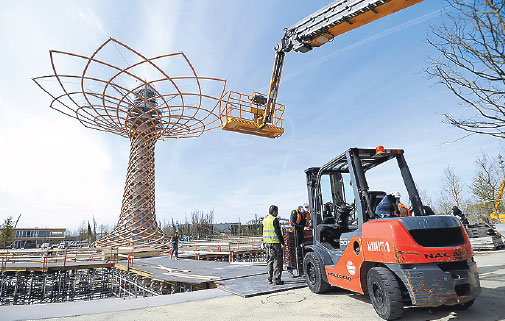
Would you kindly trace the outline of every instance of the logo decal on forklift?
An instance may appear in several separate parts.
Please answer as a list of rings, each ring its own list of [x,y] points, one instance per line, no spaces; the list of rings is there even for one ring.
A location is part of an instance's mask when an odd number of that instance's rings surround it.
[[[468,250],[462,249],[464,250],[460,250],[448,252],[435,253],[425,254],[425,259],[429,259],[447,257],[454,257],[456,258],[465,256],[470,254],[470,251]]]
[[[367,242],[367,247],[368,251],[378,252],[382,251],[383,252],[388,251],[386,252],[390,252],[390,247],[389,242],[378,241],[374,241],[372,242]]]
[[[329,273],[330,276],[340,279],[344,279],[348,281],[352,281],[352,278],[351,277],[339,274]]]
[[[348,261],[346,266],[348,271],[350,275],[355,275],[356,271],[355,265],[354,265],[352,261]]]

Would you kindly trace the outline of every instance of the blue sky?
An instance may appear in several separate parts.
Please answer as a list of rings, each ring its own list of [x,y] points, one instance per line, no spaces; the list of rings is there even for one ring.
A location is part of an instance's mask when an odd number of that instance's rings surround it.
[[[466,134],[443,123],[442,112],[461,114],[458,102],[442,85],[438,85],[424,73],[429,57],[436,54],[426,41],[430,24],[441,24],[443,1],[428,0],[339,37],[331,43],[305,54],[287,53],[278,101],[286,105],[284,136],[274,140],[217,130],[207,132],[198,139],[158,142],[156,149],[156,203],[158,220],[182,220],[194,210],[213,210],[217,222],[248,221],[256,215],[264,215],[271,203],[279,205],[281,217],[288,217],[289,211],[307,199],[304,169],[323,164],[349,147],[375,147],[379,145],[403,148],[417,185],[434,198],[438,196],[442,171],[450,164],[468,184],[474,174],[474,160],[482,151],[494,154],[503,149],[503,143],[495,138],[476,135],[448,144]],[[246,93],[267,88],[274,57],[273,48],[283,34],[282,30],[330,2],[293,0],[217,1],[174,1],[10,1],[0,13],[0,125],[0,218],[22,214],[19,226],[45,226],[74,228],[94,215],[99,224],[115,224],[119,215],[129,150],[128,139],[84,128],[77,121],[48,108],[51,99],[31,81],[32,77],[51,73],[48,50],[55,49],[89,55],[109,37],[114,37],[149,57],[166,53],[184,51],[199,75],[227,79],[227,89]],[[385,173],[372,177],[372,183],[388,191],[401,190],[399,182]]]

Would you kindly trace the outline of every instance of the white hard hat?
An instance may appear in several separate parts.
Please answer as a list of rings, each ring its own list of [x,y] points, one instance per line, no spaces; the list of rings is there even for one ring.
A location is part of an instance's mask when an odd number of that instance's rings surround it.
[[[307,209],[309,208],[309,207],[308,203],[303,203],[302,206],[303,207]]]
[[[392,194],[394,197],[399,199],[401,196],[401,194],[399,192],[395,192]]]

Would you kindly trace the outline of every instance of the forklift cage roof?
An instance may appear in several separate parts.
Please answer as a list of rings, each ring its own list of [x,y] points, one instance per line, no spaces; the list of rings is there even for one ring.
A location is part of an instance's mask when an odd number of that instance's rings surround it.
[[[377,152],[377,149],[372,149],[352,148],[348,150],[357,150],[358,150],[358,155],[362,165],[363,171],[365,172],[377,166],[394,158],[398,155],[401,155],[405,152],[401,149],[383,149],[383,152]],[[320,172],[334,171],[342,173],[349,173],[349,166],[347,156],[348,151],[346,151],[340,155],[330,161],[324,165],[320,167]]]
[[[375,213],[372,207],[368,184],[365,176],[365,172],[392,159],[396,158],[412,207],[414,216],[424,216],[426,214],[413,179],[404,157],[404,153],[403,149],[385,149],[381,145],[375,149],[357,148],[351,148],[320,167],[311,167],[306,170],[309,196],[309,202],[311,209],[316,215],[311,215],[311,218],[316,218],[321,211],[319,198],[321,193],[320,186],[321,176],[325,174],[340,173],[350,173],[352,186],[356,200],[361,200],[356,205],[358,212],[362,214],[358,216],[359,230],[361,230],[361,225],[370,219],[376,218]]]

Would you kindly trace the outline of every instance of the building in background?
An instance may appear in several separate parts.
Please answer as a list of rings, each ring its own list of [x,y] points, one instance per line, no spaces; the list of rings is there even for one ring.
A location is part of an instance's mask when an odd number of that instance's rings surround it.
[[[43,243],[49,243],[49,245],[55,244],[59,244],[60,242],[65,240],[65,228],[16,228],[14,230],[13,249],[26,248],[36,248],[40,247]]]
[[[213,228],[216,233],[222,233],[226,235],[238,235],[240,232],[241,223],[239,222],[237,223],[219,223],[213,224]]]

